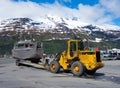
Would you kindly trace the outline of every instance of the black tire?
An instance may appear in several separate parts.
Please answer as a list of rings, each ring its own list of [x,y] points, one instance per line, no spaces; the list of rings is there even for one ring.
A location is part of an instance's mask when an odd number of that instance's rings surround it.
[[[16,60],[16,66],[20,66],[21,64],[20,65],[20,60]]]
[[[82,76],[84,73],[84,67],[82,63],[78,61],[74,61],[76,62],[73,62],[71,68],[71,72],[72,72],[74,76]]]
[[[86,74],[90,75],[94,75],[96,71],[97,70],[86,70]]]
[[[58,62],[57,61],[53,61],[50,63],[49,70],[53,73],[58,73],[60,70],[60,66]]]

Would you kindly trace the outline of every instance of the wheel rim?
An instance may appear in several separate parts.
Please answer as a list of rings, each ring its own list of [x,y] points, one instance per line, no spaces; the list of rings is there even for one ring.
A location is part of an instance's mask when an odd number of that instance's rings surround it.
[[[55,64],[52,64],[51,67],[52,70],[55,70],[56,68]]]
[[[77,74],[80,70],[79,66],[77,65],[75,66],[74,67],[74,72],[77,72]]]

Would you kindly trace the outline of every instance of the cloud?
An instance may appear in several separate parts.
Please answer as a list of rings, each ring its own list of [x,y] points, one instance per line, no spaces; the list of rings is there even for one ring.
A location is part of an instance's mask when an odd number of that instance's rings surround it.
[[[78,6],[78,9],[74,9],[66,7],[65,5],[61,5],[57,0],[52,4],[46,3],[39,4],[34,2],[29,1],[25,2],[21,0],[17,2],[16,2],[12,0],[0,0],[0,20],[9,19],[7,18],[22,17],[29,17],[33,19],[38,19],[42,16],[49,15],[54,15],[62,17],[79,17],[83,22],[99,24],[110,23],[114,23],[111,21],[119,17],[120,17],[120,12],[119,8],[120,8],[119,4],[119,0],[100,0],[99,3],[93,6],[87,5],[83,5],[81,2]],[[71,2],[71,0],[64,0],[64,2]]]
[[[84,20],[85,21],[87,21],[91,23],[97,22],[100,18],[101,20],[101,16],[103,19],[104,15],[104,9],[100,9],[102,8],[98,5],[93,6],[87,5],[79,4],[79,9],[78,10],[80,18]]]
[[[120,17],[120,0],[100,0],[100,4],[106,9],[106,12],[110,13],[116,17]]]

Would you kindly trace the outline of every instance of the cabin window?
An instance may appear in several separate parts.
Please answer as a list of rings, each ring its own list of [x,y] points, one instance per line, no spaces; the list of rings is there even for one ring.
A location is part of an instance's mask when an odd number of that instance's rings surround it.
[[[30,44],[30,47],[34,47],[34,45],[32,44]]]
[[[26,49],[28,46],[28,44],[25,44]]]
[[[18,44],[18,48],[24,48],[24,44]]]

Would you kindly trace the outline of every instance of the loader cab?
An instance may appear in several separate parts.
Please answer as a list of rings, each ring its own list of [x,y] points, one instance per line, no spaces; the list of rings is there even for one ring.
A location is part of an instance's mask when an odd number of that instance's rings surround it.
[[[69,40],[68,43],[68,55],[71,57],[75,56],[74,55],[74,53],[76,53],[80,50],[84,50],[84,45],[82,40]]]

